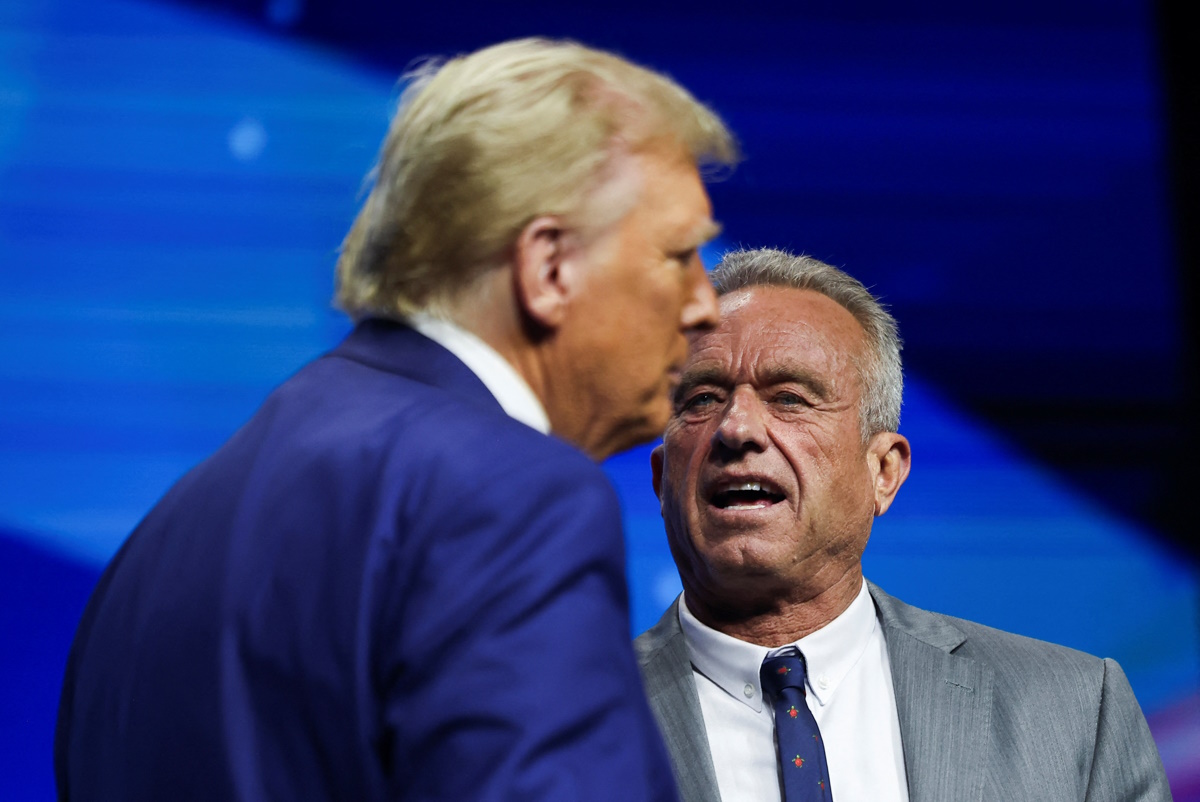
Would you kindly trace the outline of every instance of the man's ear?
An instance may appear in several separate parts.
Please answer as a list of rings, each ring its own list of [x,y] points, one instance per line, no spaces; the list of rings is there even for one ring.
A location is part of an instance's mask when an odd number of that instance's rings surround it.
[[[661,491],[664,462],[664,444],[660,443],[650,452],[651,477],[653,489],[657,497],[661,500]]]
[[[868,446],[868,455],[869,463],[874,471],[874,487],[875,497],[874,512],[875,516],[881,516],[888,510],[900,488],[908,476],[911,465],[911,453],[910,444],[904,436],[894,432],[880,432],[873,436]]]
[[[513,254],[515,291],[518,303],[527,317],[540,328],[553,331],[561,326],[566,317],[571,288],[567,269],[564,265],[568,248],[568,233],[558,216],[549,215],[534,218],[521,231],[516,241]]]

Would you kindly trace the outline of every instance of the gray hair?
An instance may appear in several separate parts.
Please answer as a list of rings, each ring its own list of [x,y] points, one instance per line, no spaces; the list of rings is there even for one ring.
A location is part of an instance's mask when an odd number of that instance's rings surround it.
[[[860,425],[864,441],[880,431],[898,432],[903,391],[903,376],[900,352],[902,345],[896,320],[885,307],[861,282],[839,269],[806,255],[795,255],[776,249],[733,250],[725,255],[710,276],[718,296],[756,286],[777,286],[814,291],[830,298],[851,313],[864,330],[868,346],[865,358],[856,360],[862,389],[860,412]]]
[[[737,159],[737,144],[718,116],[669,78],[614,55],[570,42],[532,38],[501,43],[442,63],[428,62],[407,76],[409,83],[382,147],[372,189],[343,244],[337,267],[337,303],[354,318],[370,315],[393,317],[442,308],[489,270],[502,265],[521,230],[536,216],[561,214],[571,226],[617,220],[631,205],[629,197],[616,198],[626,206],[612,209],[615,200],[596,190],[607,186],[616,154],[663,148],[686,155],[699,165],[732,165]]]

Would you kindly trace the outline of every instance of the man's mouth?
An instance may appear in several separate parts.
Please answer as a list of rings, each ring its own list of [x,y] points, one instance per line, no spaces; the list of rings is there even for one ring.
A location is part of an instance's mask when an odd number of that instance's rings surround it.
[[[721,509],[757,509],[767,507],[782,501],[787,497],[776,487],[767,481],[740,481],[720,484],[709,496],[710,503]]]

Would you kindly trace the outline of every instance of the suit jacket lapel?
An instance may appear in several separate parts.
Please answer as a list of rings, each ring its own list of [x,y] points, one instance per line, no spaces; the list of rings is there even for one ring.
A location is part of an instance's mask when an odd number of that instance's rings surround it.
[[[674,767],[682,802],[721,802],[707,736],[685,640],[678,622],[677,599],[655,626],[640,637],[636,645],[648,699],[658,721]]]
[[[993,669],[954,652],[965,640],[964,634],[943,618],[907,605],[867,583],[883,623],[895,693],[906,768],[910,802],[972,802],[981,799],[992,712]]]

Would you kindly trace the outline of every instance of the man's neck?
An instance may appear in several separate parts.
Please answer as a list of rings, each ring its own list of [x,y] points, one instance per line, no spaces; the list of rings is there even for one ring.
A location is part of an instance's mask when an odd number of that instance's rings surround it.
[[[752,602],[717,602],[711,595],[697,589],[687,588],[684,597],[689,609],[696,618],[707,626],[737,639],[771,648],[792,643],[824,627],[844,612],[859,594],[863,581],[860,565],[856,565],[816,592],[801,589],[784,598],[759,599]]]
[[[418,331],[441,345],[452,353],[478,377],[508,415],[543,433],[549,433],[551,425],[543,404],[518,370],[494,348],[478,336],[449,320],[418,311],[408,316],[408,322]]]
[[[450,322],[479,338],[503,358],[521,377],[549,413],[546,372],[539,358],[537,346],[523,329],[523,323],[513,295],[510,272],[505,269],[490,270],[477,279],[474,285],[458,294],[447,306],[442,314]]]
[[[446,318],[477,337],[499,354],[522,378],[538,399],[548,419],[553,433],[574,445],[599,463],[615,452],[611,428],[595,424],[607,420],[586,405],[593,400],[581,392],[576,373],[576,360],[570,348],[562,342],[561,332],[533,331],[529,320],[522,315],[514,296],[509,271],[495,270],[484,275],[470,291],[461,293],[444,311]]]

